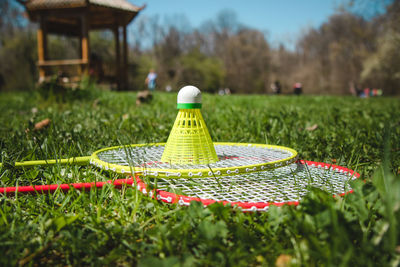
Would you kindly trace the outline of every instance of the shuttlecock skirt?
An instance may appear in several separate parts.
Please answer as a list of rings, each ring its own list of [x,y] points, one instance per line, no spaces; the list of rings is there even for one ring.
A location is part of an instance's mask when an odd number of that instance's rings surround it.
[[[218,158],[211,138],[201,113],[199,109],[180,109],[171,131],[162,156],[161,161],[173,164],[206,164],[218,162]]]

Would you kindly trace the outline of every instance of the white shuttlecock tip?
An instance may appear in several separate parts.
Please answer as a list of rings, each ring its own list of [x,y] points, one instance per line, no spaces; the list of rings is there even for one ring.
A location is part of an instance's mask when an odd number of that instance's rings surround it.
[[[201,103],[202,101],[201,92],[197,87],[188,85],[180,89],[180,90],[178,94],[177,101],[177,108],[180,109],[196,109],[201,108],[202,104]]]

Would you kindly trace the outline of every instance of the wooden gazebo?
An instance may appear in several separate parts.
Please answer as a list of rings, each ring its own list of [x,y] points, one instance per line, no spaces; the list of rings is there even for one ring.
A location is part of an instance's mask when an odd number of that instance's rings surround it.
[[[127,73],[128,48],[127,43],[127,26],[138,14],[143,8],[134,5],[125,0],[20,0],[19,2],[23,3],[31,20],[39,23],[39,27],[37,31],[38,55],[39,82],[46,80],[46,68],[53,66],[61,66],[74,65],[78,67],[81,75],[88,72],[90,58],[89,33],[90,30],[100,30],[109,29],[114,31],[116,52],[116,71],[115,76],[118,89],[126,89],[128,76]],[[47,37],[48,33],[79,37],[80,41],[80,59],[49,60],[47,53]],[[120,38],[122,30],[122,54],[121,51],[121,42]]]

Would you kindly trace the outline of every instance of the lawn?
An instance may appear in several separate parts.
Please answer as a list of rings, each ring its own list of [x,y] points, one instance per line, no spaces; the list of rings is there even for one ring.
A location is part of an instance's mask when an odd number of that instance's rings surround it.
[[[327,193],[316,189],[311,191],[299,206],[272,207],[265,213],[243,213],[239,209],[216,204],[204,208],[197,203],[184,207],[157,202],[128,187],[119,190],[109,186],[88,192],[74,190],[46,195],[30,195],[0,196],[0,265],[132,265],[151,266],[194,265],[217,266],[224,265],[249,266],[289,264],[298,265],[326,265],[397,266],[400,262],[400,100],[388,97],[364,99],[350,97],[241,95],[221,96],[204,94],[202,113],[214,141],[263,143],[287,146],[298,151],[302,159],[331,163],[347,167],[360,173],[362,178],[352,183],[355,193],[334,198]],[[135,93],[95,92],[85,97],[56,101],[54,97],[44,98],[32,93],[0,93],[0,139],[2,164],[0,186],[64,183],[113,179],[119,176],[87,166],[56,166],[28,169],[18,169],[12,166],[14,161],[61,158],[88,155],[101,148],[118,145],[166,141],[176,115],[176,94],[156,93],[152,103],[135,106]],[[39,130],[34,130],[34,124],[46,118],[52,120],[49,126]]]

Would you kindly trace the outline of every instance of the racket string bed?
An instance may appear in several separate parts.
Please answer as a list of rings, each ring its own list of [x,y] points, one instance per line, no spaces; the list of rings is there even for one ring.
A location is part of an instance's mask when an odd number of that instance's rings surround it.
[[[291,149],[283,147],[263,145],[243,144],[236,144],[215,144],[215,148],[219,161],[207,165],[203,164],[194,165],[192,164],[170,164],[166,162],[161,162],[160,159],[164,151],[164,145],[162,144],[151,146],[136,146],[118,147],[97,152],[96,157],[98,158],[97,165],[106,166],[118,166],[126,172],[130,171],[129,167],[133,167],[135,172],[142,172],[144,176],[156,176],[160,175],[164,177],[197,177],[229,175],[259,171],[284,166],[294,162],[297,158],[297,152]]]
[[[150,185],[155,186],[162,198],[163,193],[175,194],[179,199],[180,203],[187,205],[191,200],[196,199],[218,201],[233,203],[245,204],[258,203],[258,205],[253,205],[252,209],[260,204],[263,210],[272,203],[276,204],[287,203],[298,203],[309,191],[312,186],[328,192],[333,195],[341,195],[352,191],[348,181],[358,178],[358,174],[350,172],[345,172],[341,169],[333,168],[326,169],[304,164],[296,163],[280,168],[268,171],[231,176],[185,179],[187,178],[173,179],[166,179],[158,178],[149,180]],[[190,199],[185,201],[183,196]]]

